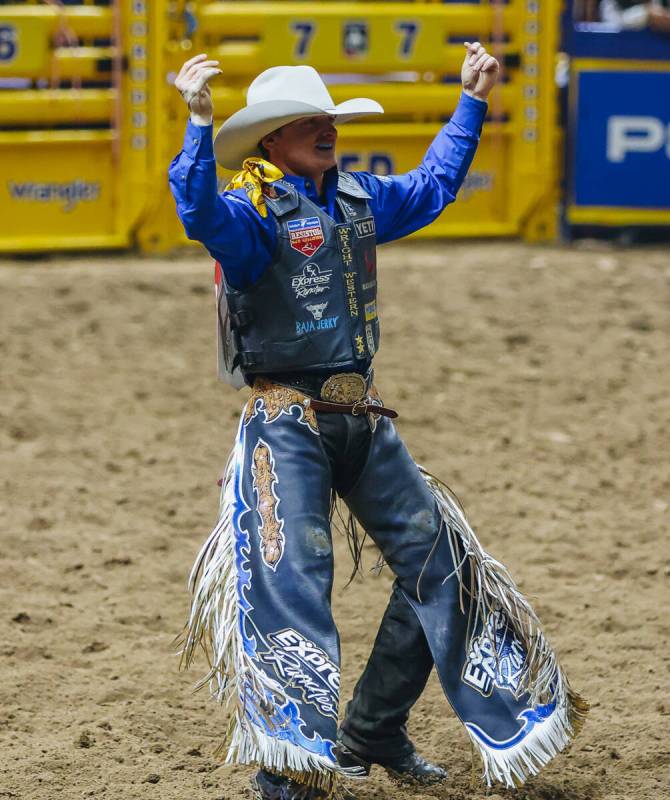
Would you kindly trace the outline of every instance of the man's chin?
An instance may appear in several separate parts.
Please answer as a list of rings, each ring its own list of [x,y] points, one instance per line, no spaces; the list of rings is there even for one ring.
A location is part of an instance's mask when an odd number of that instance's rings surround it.
[[[324,174],[325,173],[337,167],[337,162],[333,159],[332,159],[320,167]]]
[[[319,152],[317,150],[316,156],[316,160],[319,166],[319,168],[325,171],[331,168],[337,164],[336,159],[334,151]]]

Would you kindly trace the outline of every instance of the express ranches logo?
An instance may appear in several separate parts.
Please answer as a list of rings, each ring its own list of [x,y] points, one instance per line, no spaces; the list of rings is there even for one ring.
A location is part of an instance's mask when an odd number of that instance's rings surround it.
[[[323,293],[330,289],[332,270],[322,270],[318,264],[310,262],[305,265],[301,273],[292,278],[291,285],[297,299],[299,299]]]
[[[268,635],[269,650],[258,654],[261,661],[272,666],[278,676],[285,685],[298,689],[304,701],[315,706],[322,715],[337,719],[337,699],[339,695],[340,675],[338,667],[333,663],[326,652],[292,628],[287,628]]]
[[[490,696],[494,686],[501,689],[506,689],[516,696],[519,690],[521,676],[525,659],[525,652],[510,626],[506,617],[501,611],[495,611],[490,613],[482,633],[472,641],[462,673],[462,681],[486,697]]]

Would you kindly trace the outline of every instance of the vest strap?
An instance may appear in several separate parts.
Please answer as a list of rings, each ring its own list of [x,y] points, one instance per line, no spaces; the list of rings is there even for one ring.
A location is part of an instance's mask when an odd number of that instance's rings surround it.
[[[263,364],[264,359],[262,353],[250,351],[242,351],[237,354],[235,367],[239,365],[242,371],[256,369]]]
[[[338,176],[338,183],[337,187],[338,191],[351,197],[368,200],[371,200],[371,195],[365,191],[355,178],[351,175],[341,171]]]
[[[245,310],[241,310],[230,314],[230,323],[232,329],[237,330],[247,327],[253,320],[253,314]]]
[[[298,194],[291,185],[280,180],[274,182],[273,186],[277,186],[285,192],[279,195],[275,198],[265,195],[264,199],[267,206],[273,213],[277,217],[281,217],[297,208],[300,202]]]

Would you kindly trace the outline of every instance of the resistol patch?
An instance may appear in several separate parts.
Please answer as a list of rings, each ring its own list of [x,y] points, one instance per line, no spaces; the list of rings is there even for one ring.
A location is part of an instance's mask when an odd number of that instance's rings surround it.
[[[289,235],[289,241],[291,248],[308,257],[313,256],[318,250],[324,242],[324,235],[320,220],[317,216],[290,221],[287,224]]]

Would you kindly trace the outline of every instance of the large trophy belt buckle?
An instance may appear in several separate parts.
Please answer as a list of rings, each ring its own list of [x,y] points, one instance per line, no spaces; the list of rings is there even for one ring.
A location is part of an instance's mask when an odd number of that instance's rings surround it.
[[[367,385],[365,378],[361,375],[356,373],[343,373],[331,376],[323,383],[321,390],[321,399],[331,402],[342,404],[352,404],[363,399],[366,395]]]

